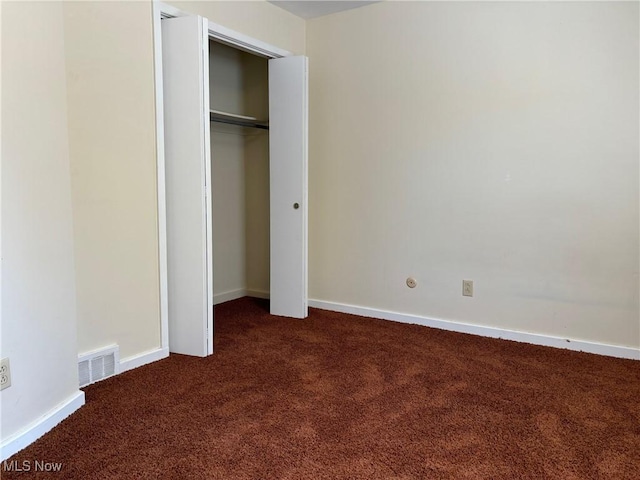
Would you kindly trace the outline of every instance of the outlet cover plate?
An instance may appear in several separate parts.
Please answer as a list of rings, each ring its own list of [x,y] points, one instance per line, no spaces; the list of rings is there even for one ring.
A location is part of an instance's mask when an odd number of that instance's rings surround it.
[[[463,284],[462,293],[463,296],[473,297],[473,280],[463,280]]]
[[[0,391],[11,386],[10,366],[8,357],[0,360]]]

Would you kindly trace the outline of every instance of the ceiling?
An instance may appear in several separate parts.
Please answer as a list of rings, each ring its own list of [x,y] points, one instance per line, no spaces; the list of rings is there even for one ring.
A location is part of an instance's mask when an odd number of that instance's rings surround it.
[[[365,6],[380,0],[372,1],[354,1],[314,0],[280,1],[274,0],[268,0],[269,2],[294,14],[295,15],[304,19],[308,19]]]

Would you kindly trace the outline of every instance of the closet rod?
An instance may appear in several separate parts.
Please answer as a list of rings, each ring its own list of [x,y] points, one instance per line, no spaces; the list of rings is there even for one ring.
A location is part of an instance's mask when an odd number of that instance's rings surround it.
[[[267,125],[244,120],[227,118],[222,118],[211,113],[210,116],[210,121],[220,123],[228,124],[245,127],[262,129],[269,130],[269,126]]]

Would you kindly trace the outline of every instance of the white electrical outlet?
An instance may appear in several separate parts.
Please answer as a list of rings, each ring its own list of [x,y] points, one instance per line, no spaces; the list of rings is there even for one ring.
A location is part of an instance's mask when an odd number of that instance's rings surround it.
[[[0,360],[0,391],[11,386],[10,366],[8,357]]]
[[[473,280],[463,280],[462,295],[465,296],[473,297]]]

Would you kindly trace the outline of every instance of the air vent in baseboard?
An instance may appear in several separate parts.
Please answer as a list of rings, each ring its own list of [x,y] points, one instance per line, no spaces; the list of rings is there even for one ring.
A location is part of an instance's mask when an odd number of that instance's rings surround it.
[[[118,373],[119,359],[119,349],[118,345],[111,345],[106,347],[79,355],[78,362],[79,386],[82,387],[114,375]]]

